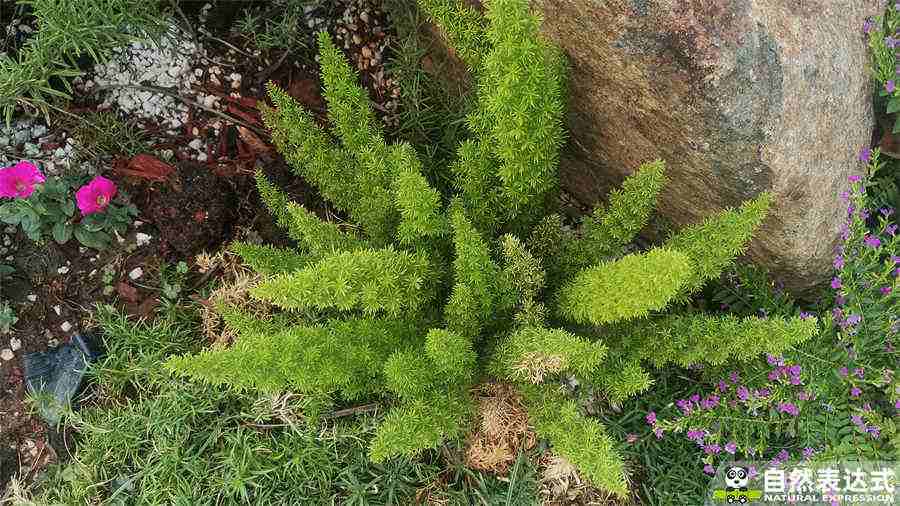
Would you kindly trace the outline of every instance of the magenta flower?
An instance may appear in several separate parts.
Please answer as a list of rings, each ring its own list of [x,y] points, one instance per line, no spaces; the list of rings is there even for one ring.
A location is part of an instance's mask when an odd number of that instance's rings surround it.
[[[715,469],[712,465],[708,464],[706,464],[703,469],[703,470],[706,474],[713,475],[716,473]]]
[[[841,376],[846,378],[849,374],[849,371],[847,367],[841,367],[838,371],[840,375]]]
[[[737,447],[736,443],[734,442],[729,442],[724,446],[724,450],[728,453],[733,455],[736,453]]]
[[[102,212],[106,209],[117,191],[116,185],[110,180],[101,176],[97,176],[87,184],[81,187],[76,193],[76,200],[79,208],[83,215],[87,215]]]
[[[838,277],[834,277],[831,282],[831,288],[834,289],[839,289],[842,287],[842,283],[840,278]]]
[[[742,401],[747,401],[750,397],[750,393],[747,387],[742,385],[737,388],[736,394],[737,392],[737,397]]]
[[[900,400],[899,398],[896,402],[895,400],[895,409],[900,410]]]
[[[851,183],[856,183],[860,181],[861,181],[861,176],[857,175],[852,175],[848,177],[848,181]]]
[[[656,424],[657,418],[656,414],[653,410],[646,415],[645,419],[647,424],[651,425],[651,426]]]
[[[663,429],[660,427],[656,427],[654,430],[654,435],[656,436],[657,440],[661,440],[663,436]]]
[[[814,449],[810,447],[807,447],[803,449],[803,456],[808,459],[814,455],[815,451]]]
[[[898,226],[897,224],[891,224],[887,226],[885,232],[889,235],[893,237],[896,233]]]
[[[894,80],[890,80],[885,83],[885,89],[888,93],[892,93],[895,91],[896,87]]]
[[[35,185],[45,182],[45,178],[33,163],[26,161],[22,161],[14,165],[0,169],[0,197],[13,198],[28,198],[34,191]]]
[[[870,19],[866,19],[863,26],[863,30],[865,34],[867,34],[871,32],[874,26],[874,22]]]
[[[855,386],[851,388],[850,392],[850,396],[854,398],[855,398],[860,396],[862,392],[860,388],[859,388]]]
[[[865,147],[860,150],[859,155],[859,160],[863,162],[869,162],[871,158],[871,150],[869,147]]]

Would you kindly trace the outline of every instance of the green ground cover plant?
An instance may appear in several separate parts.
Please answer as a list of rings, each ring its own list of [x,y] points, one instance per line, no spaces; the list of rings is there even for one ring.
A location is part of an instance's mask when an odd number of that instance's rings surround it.
[[[296,173],[317,186],[323,196],[345,213],[351,223],[326,222],[290,199],[261,174],[256,177],[260,193],[278,222],[299,245],[293,250],[240,242],[232,248],[265,278],[250,293],[280,309],[264,319],[229,306],[218,310],[238,336],[234,344],[166,360],[167,370],[208,383],[250,392],[292,391],[349,402],[375,398],[391,406],[367,450],[373,463],[412,457],[467,433],[473,407],[467,390],[481,381],[513,382],[524,396],[533,425],[594,484],[622,497],[629,493],[619,444],[597,420],[587,417],[560,383],[571,378],[596,388],[610,402],[619,403],[651,387],[651,370],[671,364],[740,362],[808,340],[817,330],[816,319],[794,317],[744,318],[691,311],[686,302],[735,259],[765,216],[771,198],[767,194],[676,233],[657,248],[642,252],[630,250],[629,243],[647,222],[666,177],[662,161],[645,163],[588,218],[578,233],[563,228],[556,207],[558,153],[565,137],[562,125],[565,65],[559,50],[538,36],[539,19],[532,15],[525,0],[495,0],[487,7],[486,22],[458,25],[446,22],[460,14],[475,19],[460,3],[433,0],[421,2],[455,44],[477,80],[476,105],[466,119],[470,137],[459,145],[456,160],[442,169],[452,183],[444,193],[431,184],[415,148],[407,143],[387,144],[352,70],[326,33],[320,36],[319,47],[331,132],[320,128],[306,111],[275,85],[268,86],[273,105],[262,113],[274,141]]]

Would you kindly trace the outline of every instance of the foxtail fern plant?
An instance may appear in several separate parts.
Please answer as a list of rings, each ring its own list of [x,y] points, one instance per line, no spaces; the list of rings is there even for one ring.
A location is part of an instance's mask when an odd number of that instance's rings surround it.
[[[468,390],[479,381],[503,381],[519,385],[537,431],[596,485],[623,496],[627,494],[624,466],[615,442],[600,423],[584,415],[559,385],[571,376],[604,392],[614,402],[645,390],[652,384],[646,367],[749,359],[763,352],[776,353],[814,334],[816,321],[796,319],[759,320],[691,313],[683,302],[737,257],[765,216],[771,199],[767,194],[677,233],[662,246],[646,252],[629,252],[628,245],[647,223],[666,178],[662,161],[645,163],[588,218],[578,233],[565,230],[550,207],[556,194],[559,149],[563,142],[564,61],[560,51],[538,36],[539,20],[530,13],[527,0],[491,0],[484,21],[457,0],[419,0],[437,22],[451,21],[462,11],[472,23],[442,25],[450,40],[466,45],[461,52],[478,84],[478,109],[467,119],[471,137],[459,146],[458,160],[445,169],[455,184],[443,195],[430,184],[412,145],[385,143],[357,77],[327,34],[320,35],[319,46],[331,131],[327,131],[281,89],[268,85],[273,106],[262,114],[274,141],[296,173],[312,183],[355,224],[324,222],[258,174],[259,191],[276,219],[297,242],[296,250],[237,243],[233,249],[265,277],[251,294],[283,309],[266,320],[223,306],[225,320],[238,336],[235,344],[169,360],[168,369],[187,376],[239,388],[335,394],[347,400],[381,395],[392,405],[369,449],[374,461],[417,452],[465,435],[473,406]]]

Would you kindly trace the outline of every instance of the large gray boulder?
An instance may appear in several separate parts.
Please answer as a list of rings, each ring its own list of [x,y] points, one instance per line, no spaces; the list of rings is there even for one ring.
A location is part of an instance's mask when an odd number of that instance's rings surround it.
[[[789,287],[804,290],[829,276],[830,258],[845,210],[838,198],[849,176],[863,169],[855,157],[860,148],[869,143],[873,124],[866,46],[862,28],[865,18],[877,14],[881,3],[875,0],[830,0],[826,2],[795,0],[533,0],[543,13],[545,34],[565,50],[571,62],[568,125],[571,137],[562,164],[562,186],[580,202],[591,206],[640,164],[660,157],[668,162],[670,183],[661,199],[659,213],[671,224],[682,227],[769,190],[775,197],[774,209],[749,249],[749,257],[768,268]]]

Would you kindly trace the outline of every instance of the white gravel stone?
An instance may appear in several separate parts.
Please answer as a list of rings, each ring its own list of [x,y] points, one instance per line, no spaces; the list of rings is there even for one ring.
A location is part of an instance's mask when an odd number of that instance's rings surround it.
[[[137,246],[140,247],[144,246],[148,244],[153,237],[148,234],[138,232],[135,237]]]
[[[141,267],[138,267],[129,272],[129,278],[133,280],[137,280],[138,279],[143,275],[143,271]]]
[[[37,301],[37,297],[36,294],[30,294],[26,297],[27,299],[27,300],[31,302],[35,302]]]
[[[72,329],[72,325],[69,321],[64,321],[60,326],[60,329],[64,332],[68,332]]]
[[[70,269],[66,266],[62,266],[57,269],[57,272],[62,275],[69,273]]]
[[[20,339],[16,338],[11,338],[10,341],[10,347],[12,351],[17,351],[22,348],[21,347],[22,344]]]
[[[4,348],[0,353],[0,359],[1,359],[5,361],[9,361],[13,359],[14,358],[14,354],[12,350],[8,348]]]

